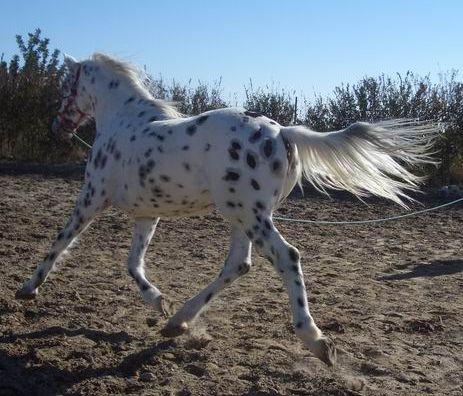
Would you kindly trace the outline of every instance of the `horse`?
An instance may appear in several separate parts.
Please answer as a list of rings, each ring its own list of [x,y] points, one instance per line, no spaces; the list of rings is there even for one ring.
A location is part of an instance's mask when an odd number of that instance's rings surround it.
[[[357,122],[342,130],[325,133],[315,132],[304,126],[283,126],[259,113],[239,108],[227,108],[208,111],[190,118],[181,114],[172,103],[153,98],[139,69],[131,64],[100,52],[83,61],[78,61],[69,56],[65,57],[66,74],[62,86],[63,99],[57,116],[52,125],[52,131],[57,137],[70,138],[73,132],[92,117],[96,124],[96,135],[86,166],[84,182],[69,220],[58,234],[49,252],[30,278],[15,295],[21,299],[33,299],[51,271],[66,250],[100,213],[111,205],[134,217],[133,237],[127,264],[128,273],[134,279],[145,302],[157,312],[169,318],[160,335],[173,338],[188,332],[201,311],[224,289],[250,270],[252,244],[258,253],[268,259],[281,278],[288,294],[295,333],[307,348],[328,366],[336,362],[336,346],[317,326],[309,310],[299,251],[282,236],[272,220],[273,213],[297,184],[306,179],[320,190],[333,189],[347,190],[360,198],[369,194],[384,197],[405,207],[411,190],[417,190],[422,178],[409,171],[409,165],[419,165],[430,161],[430,148],[438,127],[431,123],[415,124],[402,120],[374,124]],[[159,289],[148,280],[144,272],[144,256],[161,217],[170,218],[208,213],[214,209],[218,210],[231,224],[231,240],[228,255],[221,271],[215,279],[171,316],[169,303]]]

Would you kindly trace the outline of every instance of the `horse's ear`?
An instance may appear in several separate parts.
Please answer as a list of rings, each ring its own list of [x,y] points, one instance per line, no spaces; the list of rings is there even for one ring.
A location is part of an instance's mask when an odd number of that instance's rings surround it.
[[[76,67],[78,64],[77,60],[71,56],[66,54],[64,54],[64,63],[68,70],[73,71]]]

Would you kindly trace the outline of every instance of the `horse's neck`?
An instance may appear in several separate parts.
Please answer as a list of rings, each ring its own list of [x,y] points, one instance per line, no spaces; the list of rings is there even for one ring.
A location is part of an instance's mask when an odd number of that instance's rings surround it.
[[[119,118],[126,118],[140,119],[144,116],[155,117],[160,120],[170,118],[165,112],[163,106],[159,106],[155,100],[145,91],[132,86],[122,81],[118,81],[118,86],[112,86],[105,84],[100,84],[93,89],[93,99],[95,112],[94,114],[97,130],[99,133],[103,132]]]

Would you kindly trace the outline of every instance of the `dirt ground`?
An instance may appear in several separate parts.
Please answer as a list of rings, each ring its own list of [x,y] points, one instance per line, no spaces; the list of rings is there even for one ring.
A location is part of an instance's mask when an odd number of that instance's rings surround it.
[[[327,368],[304,349],[291,328],[287,297],[278,276],[264,259],[254,256],[252,270],[222,294],[201,317],[191,335],[173,339],[162,338],[159,332],[166,320],[154,315],[141,299],[134,283],[126,273],[125,263],[130,243],[131,219],[112,209],[98,219],[80,239],[79,243],[42,288],[37,299],[31,302],[17,301],[13,295],[43,256],[70,212],[80,184],[77,179],[21,175],[1,175],[0,185],[0,395],[358,395],[463,395],[463,251],[462,247],[463,205],[406,220],[374,226],[308,226],[277,222],[284,236],[301,250],[311,311],[319,325],[335,342],[338,348],[338,364],[333,368]],[[228,249],[228,224],[216,213],[203,217],[161,221],[147,255],[147,276],[178,306],[212,280],[220,270]],[[367,206],[355,200],[311,196],[289,199],[279,213],[299,218],[322,219],[354,219],[375,218],[402,212],[401,208],[381,202]],[[439,202],[428,200],[426,206]]]

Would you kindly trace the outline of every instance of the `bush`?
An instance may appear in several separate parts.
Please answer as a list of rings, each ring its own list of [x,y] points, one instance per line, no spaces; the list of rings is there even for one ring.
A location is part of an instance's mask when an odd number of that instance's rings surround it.
[[[261,88],[254,88],[251,80],[249,84],[245,89],[246,99],[243,107],[249,110],[259,112],[283,125],[288,125],[296,118],[295,107],[294,92],[292,95],[283,89],[280,90],[273,86],[272,87],[266,86],[265,89]]]
[[[161,76],[159,79],[148,78],[148,85],[154,97],[175,102],[179,110],[186,115],[196,115],[209,110],[226,107],[229,105],[221,98],[222,92],[221,81],[220,79],[210,86],[200,81],[197,86],[193,87],[190,80],[186,86],[174,81],[168,86]]]
[[[2,55],[0,62],[0,106],[2,110],[0,114],[0,157],[22,161],[61,161],[68,157],[73,151],[69,146],[66,150],[56,144],[49,133],[51,124],[56,112],[59,101],[59,83],[64,71],[58,60],[60,52],[56,50],[49,52],[49,39],[41,38],[41,32],[38,28],[34,33],[30,33],[26,42],[20,35],[16,36],[20,54],[13,56],[9,63],[4,60]]]
[[[440,174],[440,183],[447,184],[451,181],[451,170],[456,166],[461,166],[463,151],[463,84],[457,80],[458,72],[454,71],[441,75],[438,83],[432,83],[429,77],[419,77],[408,71],[404,76],[397,74],[395,78],[382,75],[376,78],[366,77],[353,86],[345,85],[335,88],[332,98],[324,99],[318,95],[312,103],[306,103],[305,123],[315,130],[323,131],[341,129],[356,121],[365,121],[372,122],[386,119],[399,118],[410,118],[422,120],[432,120],[445,123],[445,128],[437,142],[438,155],[441,161]]]

